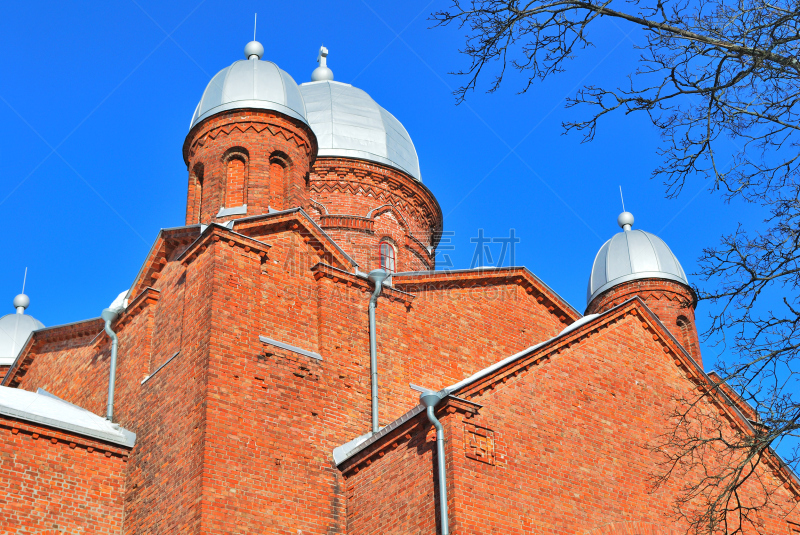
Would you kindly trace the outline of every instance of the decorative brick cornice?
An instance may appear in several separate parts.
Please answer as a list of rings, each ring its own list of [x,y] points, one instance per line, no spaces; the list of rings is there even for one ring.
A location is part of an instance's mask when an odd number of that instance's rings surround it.
[[[651,278],[628,281],[612,287],[594,298],[587,307],[586,313],[595,313],[618,305],[636,296],[646,301],[651,299],[671,301],[682,304],[688,307],[695,308],[697,303],[697,296],[691,287],[672,280]]]
[[[236,221],[234,229],[244,235],[250,235],[258,233],[271,232],[286,230],[297,232],[307,244],[317,252],[323,260],[345,270],[352,269],[356,266],[355,262],[340,249],[336,245],[334,241],[302,210],[295,209],[282,212],[257,216]]]
[[[370,196],[388,203],[411,216],[421,219],[433,236],[434,246],[442,230],[443,218],[440,206],[431,192],[419,181],[402,172],[390,167],[372,162],[342,158],[331,158],[323,157],[316,160],[309,178],[309,190],[315,193],[338,192],[356,195]],[[412,235],[414,229],[408,229]]]
[[[133,318],[137,316],[141,312],[150,305],[157,303],[160,297],[160,292],[152,287],[147,287],[136,297],[134,299],[130,300],[128,305],[121,317],[117,320],[116,324],[120,329],[131,322]]]
[[[370,293],[374,290],[372,284],[367,280],[353,274],[323,263],[318,263],[311,268],[315,280],[319,281],[320,279],[327,278],[332,280],[336,283],[341,283],[366,293]],[[381,295],[381,297],[393,302],[401,302],[409,309],[412,305],[414,296],[410,294],[393,287],[384,286]]]
[[[37,352],[42,346],[46,344],[70,341],[91,340],[103,330],[104,322],[99,317],[77,322],[47,328],[32,332],[26,343],[20,351],[15,361],[9,369],[0,384],[7,386],[16,387],[20,382],[30,367]]]
[[[533,368],[546,364],[570,347],[578,345],[600,332],[622,321],[635,321],[656,343],[660,344],[664,353],[683,374],[718,412],[720,417],[743,433],[750,434],[754,432],[752,425],[747,418],[693,359],[657,317],[640,298],[635,297],[569,332],[535,348],[528,353],[451,393],[469,400],[473,400],[502,385]],[[793,493],[795,500],[800,501],[800,483],[794,474],[771,449],[764,457],[767,464],[786,489]]]
[[[320,225],[323,229],[330,228],[341,228],[359,231],[374,232],[374,219],[370,218],[352,215],[336,214],[338,215],[322,215],[320,221]]]
[[[241,247],[245,253],[251,253],[260,258],[260,262],[263,263],[267,260],[267,252],[271,246],[267,244],[221,226],[215,224],[209,226],[202,235],[183,252],[177,259],[185,266],[189,265],[202,254],[212,245],[216,243],[222,243],[232,247]]]
[[[181,255],[189,245],[195,241],[200,233],[199,225],[170,229],[162,229],[153,245],[130,290],[130,295],[138,296],[146,288],[153,285],[159,277],[162,270],[173,257]]]
[[[184,143],[183,150],[184,160],[187,165],[199,147],[203,146],[208,140],[212,140],[222,135],[228,135],[235,130],[244,133],[251,129],[254,134],[261,134],[266,131],[273,136],[280,136],[302,148],[308,157],[313,157],[317,151],[316,139],[309,127],[301,122],[278,113],[262,110],[244,109],[225,112],[206,118],[199,123],[188,133]]]
[[[565,324],[570,324],[582,316],[556,293],[525,268],[499,268],[492,269],[458,270],[450,271],[446,270],[414,273],[400,273],[393,276],[393,284],[397,287],[412,293],[428,290],[437,290],[453,288],[480,288],[492,285],[508,285],[515,284],[520,286],[538,302]]]
[[[569,348],[580,344],[592,336],[626,319],[637,319],[640,326],[660,344],[666,356],[672,359],[675,365],[682,369],[691,382],[703,381],[710,383],[702,371],[685,350],[672,336],[670,332],[639,298],[634,298],[608,311],[597,318],[563,335],[558,336],[532,350],[528,353],[485,376],[453,392],[469,400],[475,398],[536,366],[547,364],[550,360]]]
[[[42,440],[50,443],[55,447],[67,447],[71,449],[79,448],[84,449],[89,453],[96,453],[111,459],[119,459],[127,463],[132,448],[114,445],[78,434],[31,423],[4,415],[0,415],[0,433],[9,433],[15,435],[29,436],[31,440]]]
[[[748,404],[741,396],[730,387],[730,385],[724,382],[717,372],[713,371],[707,373],[710,379],[717,384],[719,389],[734,403],[739,410],[746,417],[756,426],[760,419],[758,414],[753,407]]]

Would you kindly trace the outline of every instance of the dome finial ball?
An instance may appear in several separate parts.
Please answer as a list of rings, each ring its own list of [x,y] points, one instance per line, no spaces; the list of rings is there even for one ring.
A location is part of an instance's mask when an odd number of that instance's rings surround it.
[[[624,230],[627,231],[631,230],[632,226],[634,222],[634,216],[629,212],[625,211],[620,214],[617,221],[619,226]]]
[[[27,295],[23,294],[18,294],[13,301],[13,305],[16,310],[17,308],[17,313],[22,313],[19,309],[26,310],[30,304],[30,299]]]
[[[264,52],[264,48],[262,44],[255,40],[246,44],[244,51],[245,57],[248,59],[262,59]]]

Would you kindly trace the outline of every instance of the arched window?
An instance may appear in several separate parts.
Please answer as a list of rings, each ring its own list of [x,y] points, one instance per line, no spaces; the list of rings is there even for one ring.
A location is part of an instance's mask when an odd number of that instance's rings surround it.
[[[202,163],[197,163],[194,168],[194,218],[196,223],[201,223],[202,213],[204,178],[204,169]]]
[[[237,155],[229,159],[227,163],[226,200],[225,207],[235,207],[245,204],[245,161]]]
[[[291,206],[291,196],[289,190],[289,185],[287,181],[287,177],[290,166],[290,160],[287,154],[279,151],[275,151],[270,155],[269,198],[270,207],[280,210]]]
[[[275,209],[280,210],[284,209],[285,183],[285,167],[281,161],[277,159],[273,159],[270,164],[270,206]]]
[[[678,316],[676,323],[680,330],[682,335],[682,342],[684,347],[690,354],[694,354],[693,339],[691,331],[692,328],[691,323],[685,316],[681,315],[682,316]]]
[[[380,267],[391,273],[395,272],[396,265],[395,260],[395,249],[392,243],[384,238],[379,245],[380,263]]]

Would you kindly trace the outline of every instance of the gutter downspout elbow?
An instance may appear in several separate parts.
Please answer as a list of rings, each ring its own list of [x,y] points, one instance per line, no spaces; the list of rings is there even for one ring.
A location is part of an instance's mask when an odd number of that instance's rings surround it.
[[[384,280],[388,277],[388,273],[382,269],[377,269],[370,272],[368,276],[369,280],[374,283],[374,290],[370,298],[368,310],[369,312],[369,330],[370,352],[371,384],[372,433],[379,432],[378,403],[378,382],[376,328],[375,311],[378,297],[381,293]]]
[[[111,327],[112,322],[120,315],[118,309],[104,309],[100,316],[105,322],[104,329],[112,341],[111,350],[109,378],[107,410],[106,419],[113,423],[113,414],[115,383],[117,359],[118,341],[118,337]]]
[[[444,447],[444,432],[442,424],[435,416],[435,408],[442,398],[438,393],[432,392],[426,392],[420,395],[420,401],[425,405],[427,409],[426,413],[429,421],[436,428],[437,458],[438,477],[439,489],[440,519],[441,535],[449,535],[449,527],[447,497],[447,490],[446,467]]]

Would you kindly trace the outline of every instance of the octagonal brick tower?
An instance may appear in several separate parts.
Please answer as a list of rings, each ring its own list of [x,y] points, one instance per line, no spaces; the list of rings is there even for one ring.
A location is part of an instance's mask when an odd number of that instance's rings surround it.
[[[396,118],[371,98],[366,92],[351,85],[333,80],[333,72],[327,66],[328,50],[322,47],[317,58],[319,65],[312,74],[312,81],[299,86],[305,103],[308,122],[315,133],[319,149],[309,177],[309,212],[329,235],[356,260],[363,272],[382,267],[395,272],[433,270],[435,251],[442,228],[442,212],[434,196],[422,183],[417,153],[408,132]]]
[[[306,206],[308,201],[306,178],[316,153],[316,139],[307,121],[303,99],[292,77],[272,62],[261,61],[263,46],[254,40],[245,47],[245,60],[237,61],[214,76],[206,88],[193,116],[183,148],[184,159],[189,171],[186,224],[208,223],[268,213],[270,209],[275,210]]]
[[[618,224],[623,229],[604,244],[596,255],[589,281],[586,314],[601,313],[631,298],[637,296],[643,300],[698,363],[702,365],[695,319],[696,297],[678,260],[664,241],[651,233],[631,229],[635,218],[628,212],[623,212],[618,218]]]

